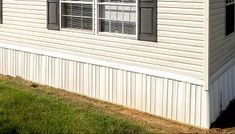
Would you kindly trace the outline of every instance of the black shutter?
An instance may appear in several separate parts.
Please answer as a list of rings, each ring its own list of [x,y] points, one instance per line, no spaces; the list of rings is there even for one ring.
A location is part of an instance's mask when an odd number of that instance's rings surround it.
[[[156,0],[140,0],[139,5],[139,36],[139,40],[150,41],[157,41],[157,21],[156,23],[157,19],[157,4]]]
[[[47,28],[50,30],[58,30],[60,29],[59,14],[59,0],[47,0]]]
[[[0,0],[0,24],[4,23],[3,22],[3,18],[2,13],[3,10],[2,5],[2,0]]]

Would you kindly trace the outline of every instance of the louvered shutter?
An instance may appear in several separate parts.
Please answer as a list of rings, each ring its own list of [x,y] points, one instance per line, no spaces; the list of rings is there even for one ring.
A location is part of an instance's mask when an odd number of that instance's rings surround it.
[[[156,14],[157,10],[157,4],[156,0],[140,0],[139,7],[139,40],[150,41],[157,41],[157,34],[156,36],[157,30],[157,24],[156,22],[157,18]]]
[[[2,0],[0,0],[0,24],[4,23],[3,22],[2,17],[3,19],[2,12],[3,8],[2,7]]]
[[[50,30],[58,30],[60,29],[59,22],[60,24],[59,19],[59,0],[47,0],[47,28]]]

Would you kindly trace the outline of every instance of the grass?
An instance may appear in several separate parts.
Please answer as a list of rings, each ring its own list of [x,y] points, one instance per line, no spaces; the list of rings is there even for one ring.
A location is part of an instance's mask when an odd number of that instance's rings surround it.
[[[16,78],[0,75],[0,134],[5,133],[80,133],[130,133],[185,133],[235,133],[235,122],[234,118],[235,104],[235,100],[231,103],[229,107],[213,125],[213,128],[208,130],[204,130],[178,123],[170,121],[138,111],[119,106],[82,96],[46,86],[35,84],[18,77]]]
[[[6,79],[0,79],[0,133],[103,133],[146,133],[148,132],[143,126],[138,123],[118,115],[109,113],[102,109],[94,106],[89,103],[82,102],[80,103],[73,103],[56,95],[46,93],[46,92],[31,87],[23,86],[19,84],[15,83],[10,80]]]

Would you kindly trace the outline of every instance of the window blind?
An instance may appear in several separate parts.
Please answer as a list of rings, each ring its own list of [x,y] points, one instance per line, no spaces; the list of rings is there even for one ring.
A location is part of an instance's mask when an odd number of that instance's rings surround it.
[[[99,23],[99,32],[106,32],[115,33],[126,34],[135,35],[136,33],[136,9],[137,11],[136,4],[136,0],[100,0],[99,4],[98,2],[99,12],[99,19],[98,17]]]
[[[61,6],[61,27],[64,28],[70,28],[84,30],[91,30],[93,29],[92,24],[93,26],[93,9],[92,0],[76,0],[71,1],[67,0],[68,1],[62,1]]]

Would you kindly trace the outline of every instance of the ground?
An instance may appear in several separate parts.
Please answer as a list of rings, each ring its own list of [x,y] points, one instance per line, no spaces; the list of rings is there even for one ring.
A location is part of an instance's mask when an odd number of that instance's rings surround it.
[[[97,133],[141,133],[208,133],[235,132],[235,103],[231,103],[231,105],[225,113],[213,124],[213,128],[209,130],[201,129],[171,121],[145,113],[115,105],[105,102],[99,101],[76,94],[67,92],[60,89],[56,89],[46,86],[40,85],[24,80],[19,77],[15,78],[8,76],[4,76],[0,75],[0,133],[46,133],[57,133],[62,132],[66,133],[70,132]]]

